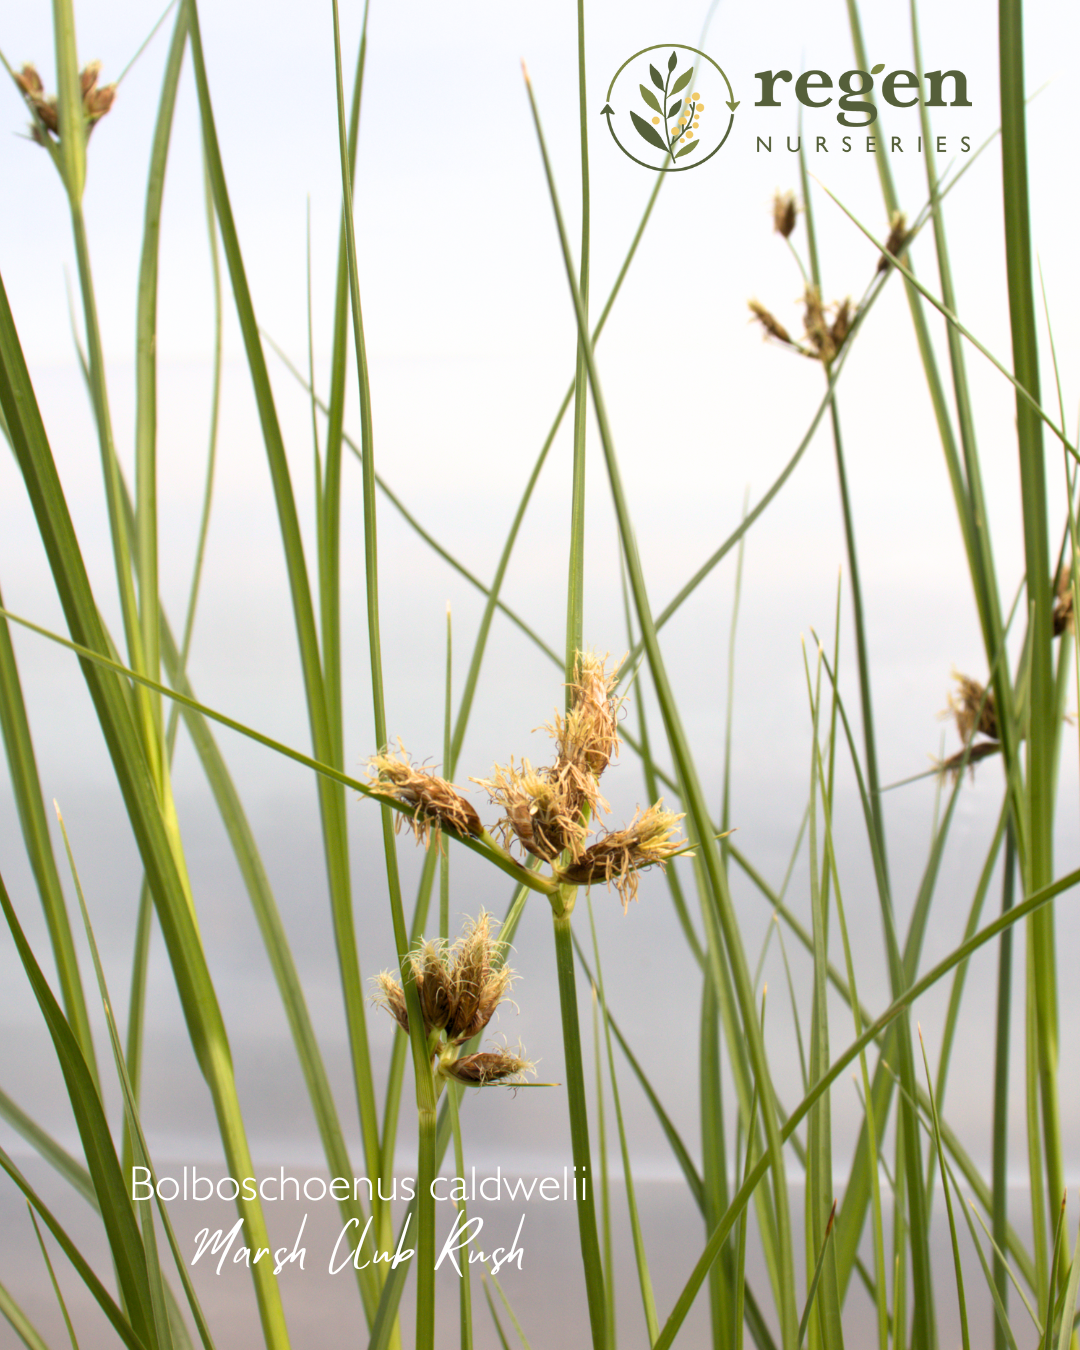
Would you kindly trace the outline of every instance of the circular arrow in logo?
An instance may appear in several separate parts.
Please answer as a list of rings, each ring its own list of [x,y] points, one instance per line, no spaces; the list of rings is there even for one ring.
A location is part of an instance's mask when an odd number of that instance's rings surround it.
[[[735,109],[739,106],[724,70],[710,57],[699,49],[677,44],[657,44],[632,55],[616,72],[609,85],[606,104],[600,112],[606,119],[612,138],[626,156],[643,167],[660,172],[678,172],[702,166],[724,145],[733,126]]]

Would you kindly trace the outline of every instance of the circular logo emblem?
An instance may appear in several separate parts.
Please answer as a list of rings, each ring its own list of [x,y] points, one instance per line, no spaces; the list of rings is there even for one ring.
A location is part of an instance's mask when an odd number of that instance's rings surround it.
[[[659,172],[676,172],[699,167],[715,155],[728,138],[738,105],[725,72],[708,54],[683,44],[656,44],[633,55],[617,70],[610,83],[603,111],[611,136],[624,154],[641,166]]]

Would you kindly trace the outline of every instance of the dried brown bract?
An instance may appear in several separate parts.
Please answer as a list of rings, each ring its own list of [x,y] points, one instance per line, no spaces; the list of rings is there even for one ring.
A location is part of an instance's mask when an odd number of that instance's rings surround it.
[[[377,792],[414,808],[414,814],[411,819],[399,814],[395,821],[395,829],[400,829],[403,820],[408,819],[416,839],[427,847],[434,831],[438,843],[438,831],[445,827],[462,836],[480,836],[483,832],[483,825],[476,810],[451,783],[439,777],[431,770],[412,765],[400,739],[396,754],[387,748],[370,758],[368,768],[372,788]]]
[[[496,827],[507,843],[516,839],[526,851],[550,863],[566,849],[575,857],[581,852],[586,832],[580,818],[584,795],[568,775],[558,775],[551,769],[534,770],[527,758],[517,768],[512,757],[509,766],[495,766],[491,779],[474,779],[504,811]]]
[[[56,96],[46,96],[41,78],[33,64],[26,64],[14,78],[36,118],[31,127],[31,135],[41,144],[43,127],[48,135],[59,139],[58,109]],[[117,88],[116,83],[99,87],[97,83],[101,67],[100,60],[88,64],[80,74],[80,87],[88,135],[94,124],[109,112],[115,99]]]
[[[453,976],[449,965],[446,944],[428,940],[422,943],[419,950],[409,956],[420,1001],[426,1032],[445,1029],[453,1017],[456,1001]]]
[[[796,224],[797,208],[794,193],[790,191],[782,192],[778,190],[774,196],[772,209],[774,230],[787,240],[793,232]]]
[[[795,345],[789,333],[768,309],[755,300],[749,300],[748,306],[755,317],[763,326],[767,336],[771,336],[788,345]]]
[[[891,214],[890,225],[890,231],[885,244],[886,252],[893,257],[898,257],[907,239],[906,219],[903,212],[895,211]],[[879,260],[876,271],[880,273],[886,272],[892,265],[888,257],[882,255]]]
[[[588,886],[599,880],[610,886],[613,882],[626,910],[630,901],[636,898],[639,872],[655,864],[664,865],[672,856],[685,848],[685,841],[675,837],[678,823],[684,816],[663,810],[662,801],[643,812],[639,812],[625,829],[605,832],[572,863],[558,872],[561,881]]]

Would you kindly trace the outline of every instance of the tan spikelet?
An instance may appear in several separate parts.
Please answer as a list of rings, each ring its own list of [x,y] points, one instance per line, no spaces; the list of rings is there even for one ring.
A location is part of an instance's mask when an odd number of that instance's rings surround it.
[[[484,831],[477,811],[450,782],[439,777],[432,770],[412,765],[400,739],[397,753],[385,749],[369,759],[368,769],[372,788],[379,793],[414,808],[412,819],[398,814],[394,828],[400,830],[402,821],[407,819],[417,841],[427,847],[433,832],[438,842],[438,831],[445,827],[462,836],[480,836]]]

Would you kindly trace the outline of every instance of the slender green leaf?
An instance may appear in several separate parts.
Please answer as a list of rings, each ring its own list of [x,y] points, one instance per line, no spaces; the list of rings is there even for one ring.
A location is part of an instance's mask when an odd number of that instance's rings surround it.
[[[76,1040],[35,959],[16,916],[4,884],[0,878],[0,905],[55,1049],[100,1207],[119,1283],[135,1334],[151,1346],[156,1345],[145,1256],[102,1104]]]
[[[0,1312],[6,1319],[27,1350],[49,1350],[49,1348],[6,1288],[0,1283]]]

